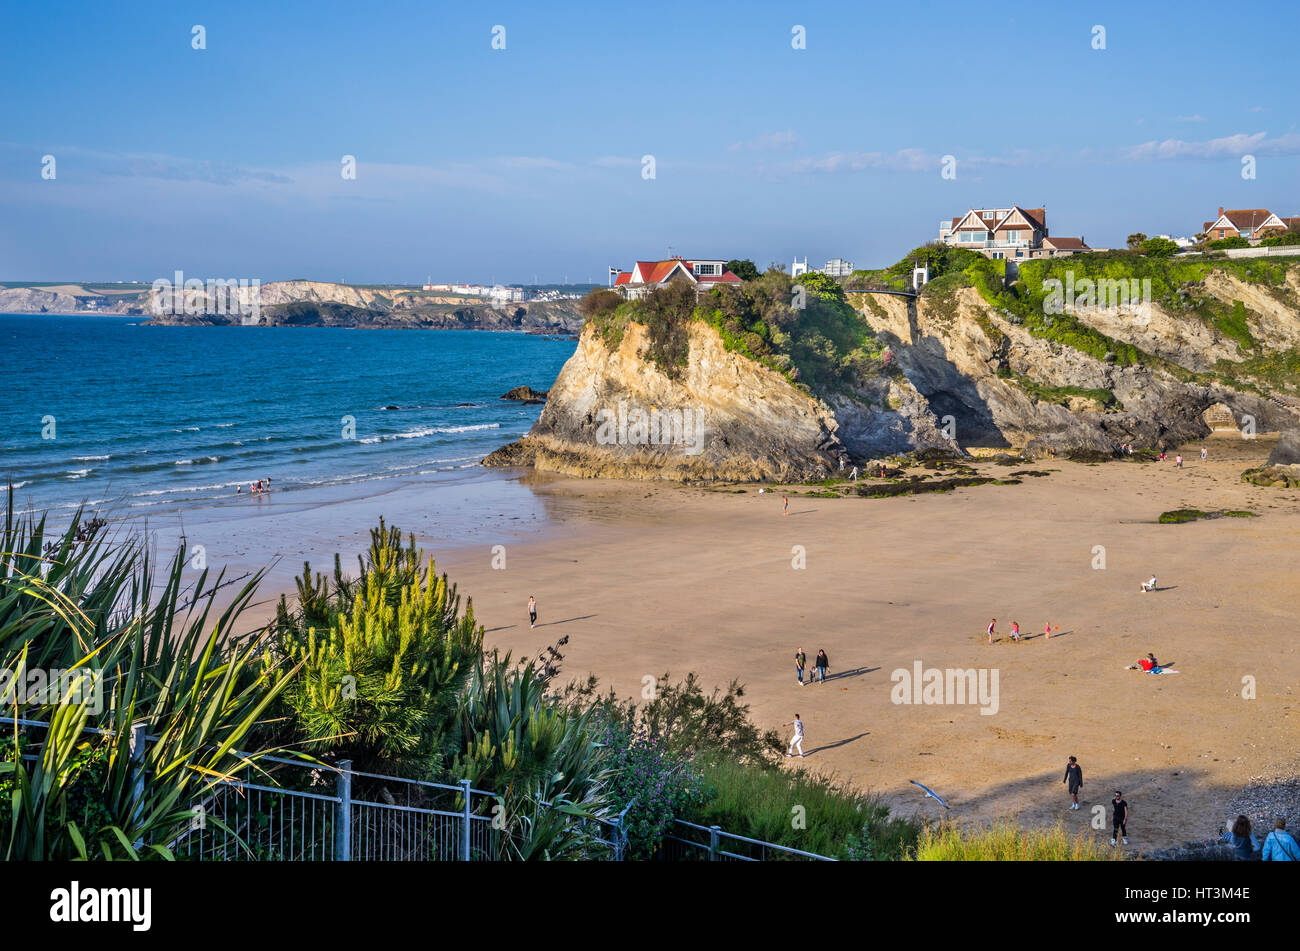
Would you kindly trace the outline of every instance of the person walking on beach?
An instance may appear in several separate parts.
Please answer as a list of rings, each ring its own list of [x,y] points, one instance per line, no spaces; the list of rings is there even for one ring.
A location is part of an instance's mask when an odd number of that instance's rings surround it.
[[[996,618],[993,618],[989,624],[986,631],[988,639],[988,644],[991,645],[995,632]]]
[[[1072,802],[1070,810],[1080,810],[1078,793],[1083,784],[1082,771],[1075,756],[1069,756],[1063,781],[1067,786]]]
[[[1202,461],[1206,461],[1208,456],[1208,448],[1203,446],[1200,451],[1200,457]]]
[[[1021,640],[1021,635],[1018,621],[1012,621],[1011,634],[1012,639],[1018,642]]]
[[[1116,837],[1122,838],[1123,844],[1128,845],[1127,834],[1128,804],[1122,797],[1122,792],[1117,790],[1112,801],[1113,814],[1112,819],[1112,835],[1111,846],[1116,845]]]
[[[1275,818],[1274,828],[1265,839],[1261,857],[1263,861],[1300,861],[1300,843],[1286,831],[1286,819],[1282,817]]]
[[[1045,639],[1050,639],[1051,635],[1052,627],[1049,620],[1048,622],[1045,622],[1045,627],[1044,631]]]
[[[530,629],[535,628],[537,616],[537,607],[535,597],[530,595],[527,606],[527,608],[530,620]]]
[[[796,652],[795,658],[797,679],[800,686],[804,685],[804,674],[806,666],[806,655],[800,646]]]
[[[1180,453],[1176,455],[1176,468],[1181,469],[1183,466],[1183,460]]]
[[[815,666],[819,683],[824,683],[829,666],[828,656],[824,650],[819,649],[815,659]]]
[[[1223,834],[1222,838],[1230,843],[1234,850],[1234,861],[1251,861],[1255,859],[1258,851],[1255,840],[1251,832],[1251,824],[1248,817],[1239,814],[1230,831]]]
[[[783,516],[788,516],[788,511],[789,503],[788,496],[783,495]]]
[[[799,751],[799,757],[804,757],[802,746],[804,735],[804,726],[800,718],[799,714],[795,713],[793,721],[785,723],[782,726],[793,726],[794,732],[789,742],[787,756],[793,756],[793,750],[797,747]]]

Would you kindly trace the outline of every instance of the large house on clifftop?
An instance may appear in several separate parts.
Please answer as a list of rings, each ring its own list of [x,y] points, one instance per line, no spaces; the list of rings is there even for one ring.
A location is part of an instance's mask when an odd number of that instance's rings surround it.
[[[1282,218],[1266,209],[1224,209],[1220,205],[1216,219],[1204,222],[1202,229],[1207,241],[1239,237],[1256,244],[1263,238],[1284,233],[1290,230],[1300,230],[1300,217]]]
[[[976,251],[990,258],[1011,260],[1066,256],[1091,250],[1081,238],[1051,238],[1046,223],[1045,208],[1023,209],[1017,205],[1003,208],[970,209],[962,216],[941,221],[938,240],[943,243]]]
[[[631,271],[618,272],[612,287],[626,298],[635,299],[642,297],[651,290],[680,282],[686,282],[697,286],[697,291],[722,284],[741,283],[740,279],[726,268],[726,261],[714,259],[687,259],[675,257],[666,260],[654,261],[637,261]]]

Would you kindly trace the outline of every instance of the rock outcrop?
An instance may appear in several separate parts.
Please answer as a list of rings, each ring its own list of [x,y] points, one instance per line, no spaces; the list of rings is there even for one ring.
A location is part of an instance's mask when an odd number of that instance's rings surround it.
[[[501,396],[501,400],[518,401],[528,403],[537,403],[544,402],[548,396],[547,391],[538,391],[525,384],[513,388]]]
[[[962,446],[1000,446],[1020,448],[1083,448],[1109,453],[1125,442],[1143,446],[1166,446],[1201,438],[1211,431],[1202,415],[1210,408],[1227,409],[1240,421],[1249,416],[1258,431],[1275,431],[1300,422],[1300,402],[1240,390],[1218,383],[1188,382],[1160,367],[1139,365],[1121,366],[1036,335],[988,305],[975,289],[967,287],[939,300],[924,294],[918,299],[849,293],[849,298],[880,339],[891,347],[908,380],[941,420],[948,416]],[[1175,319],[1154,306],[1141,320],[1110,311],[1089,315],[1087,321],[1105,334],[1162,355],[1188,370],[1208,366],[1230,351],[1223,339],[1200,322]],[[1158,331],[1161,342],[1156,346],[1151,335]],[[1300,328],[1300,313],[1290,318]]]
[[[784,376],[725,348],[717,331],[700,321],[689,325],[689,358],[679,374],[669,377],[646,357],[647,333],[642,325],[631,323],[617,348],[611,350],[593,328],[583,332],[574,356],[566,363],[549,392],[547,404],[533,430],[524,438],[491,454],[483,463],[490,466],[530,465],[540,470],[579,476],[690,481],[788,481],[821,478],[838,471],[840,459],[924,447],[956,449],[939,431],[924,399],[904,380],[883,379],[877,392],[863,395],[862,403],[843,397],[829,404],[792,385]]]
[[[1265,487],[1300,488],[1300,428],[1281,432],[1278,443],[1271,452],[1264,466],[1249,469],[1242,473],[1242,481]]]

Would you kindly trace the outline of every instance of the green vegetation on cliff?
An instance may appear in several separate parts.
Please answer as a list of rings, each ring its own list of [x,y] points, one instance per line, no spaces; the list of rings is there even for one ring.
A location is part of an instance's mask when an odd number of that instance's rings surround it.
[[[581,305],[590,325],[610,349],[619,347],[629,322],[645,325],[649,340],[647,357],[668,376],[676,376],[688,361],[688,325],[695,320],[716,328],[726,348],[786,376],[791,381],[819,395],[862,386],[892,369],[874,332],[847,301],[842,287],[833,278],[817,273],[804,274],[797,281],[782,271],[772,268],[755,280],[714,288],[696,298],[695,286],[683,283],[652,291],[640,300],[627,301],[607,291],[595,291]]]

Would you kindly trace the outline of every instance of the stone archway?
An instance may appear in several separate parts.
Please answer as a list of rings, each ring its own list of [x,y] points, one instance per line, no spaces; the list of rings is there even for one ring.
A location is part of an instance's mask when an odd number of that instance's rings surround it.
[[[1237,430],[1238,426],[1235,414],[1231,408],[1222,402],[1213,404],[1203,411],[1201,417],[1205,424],[1213,431]]]

